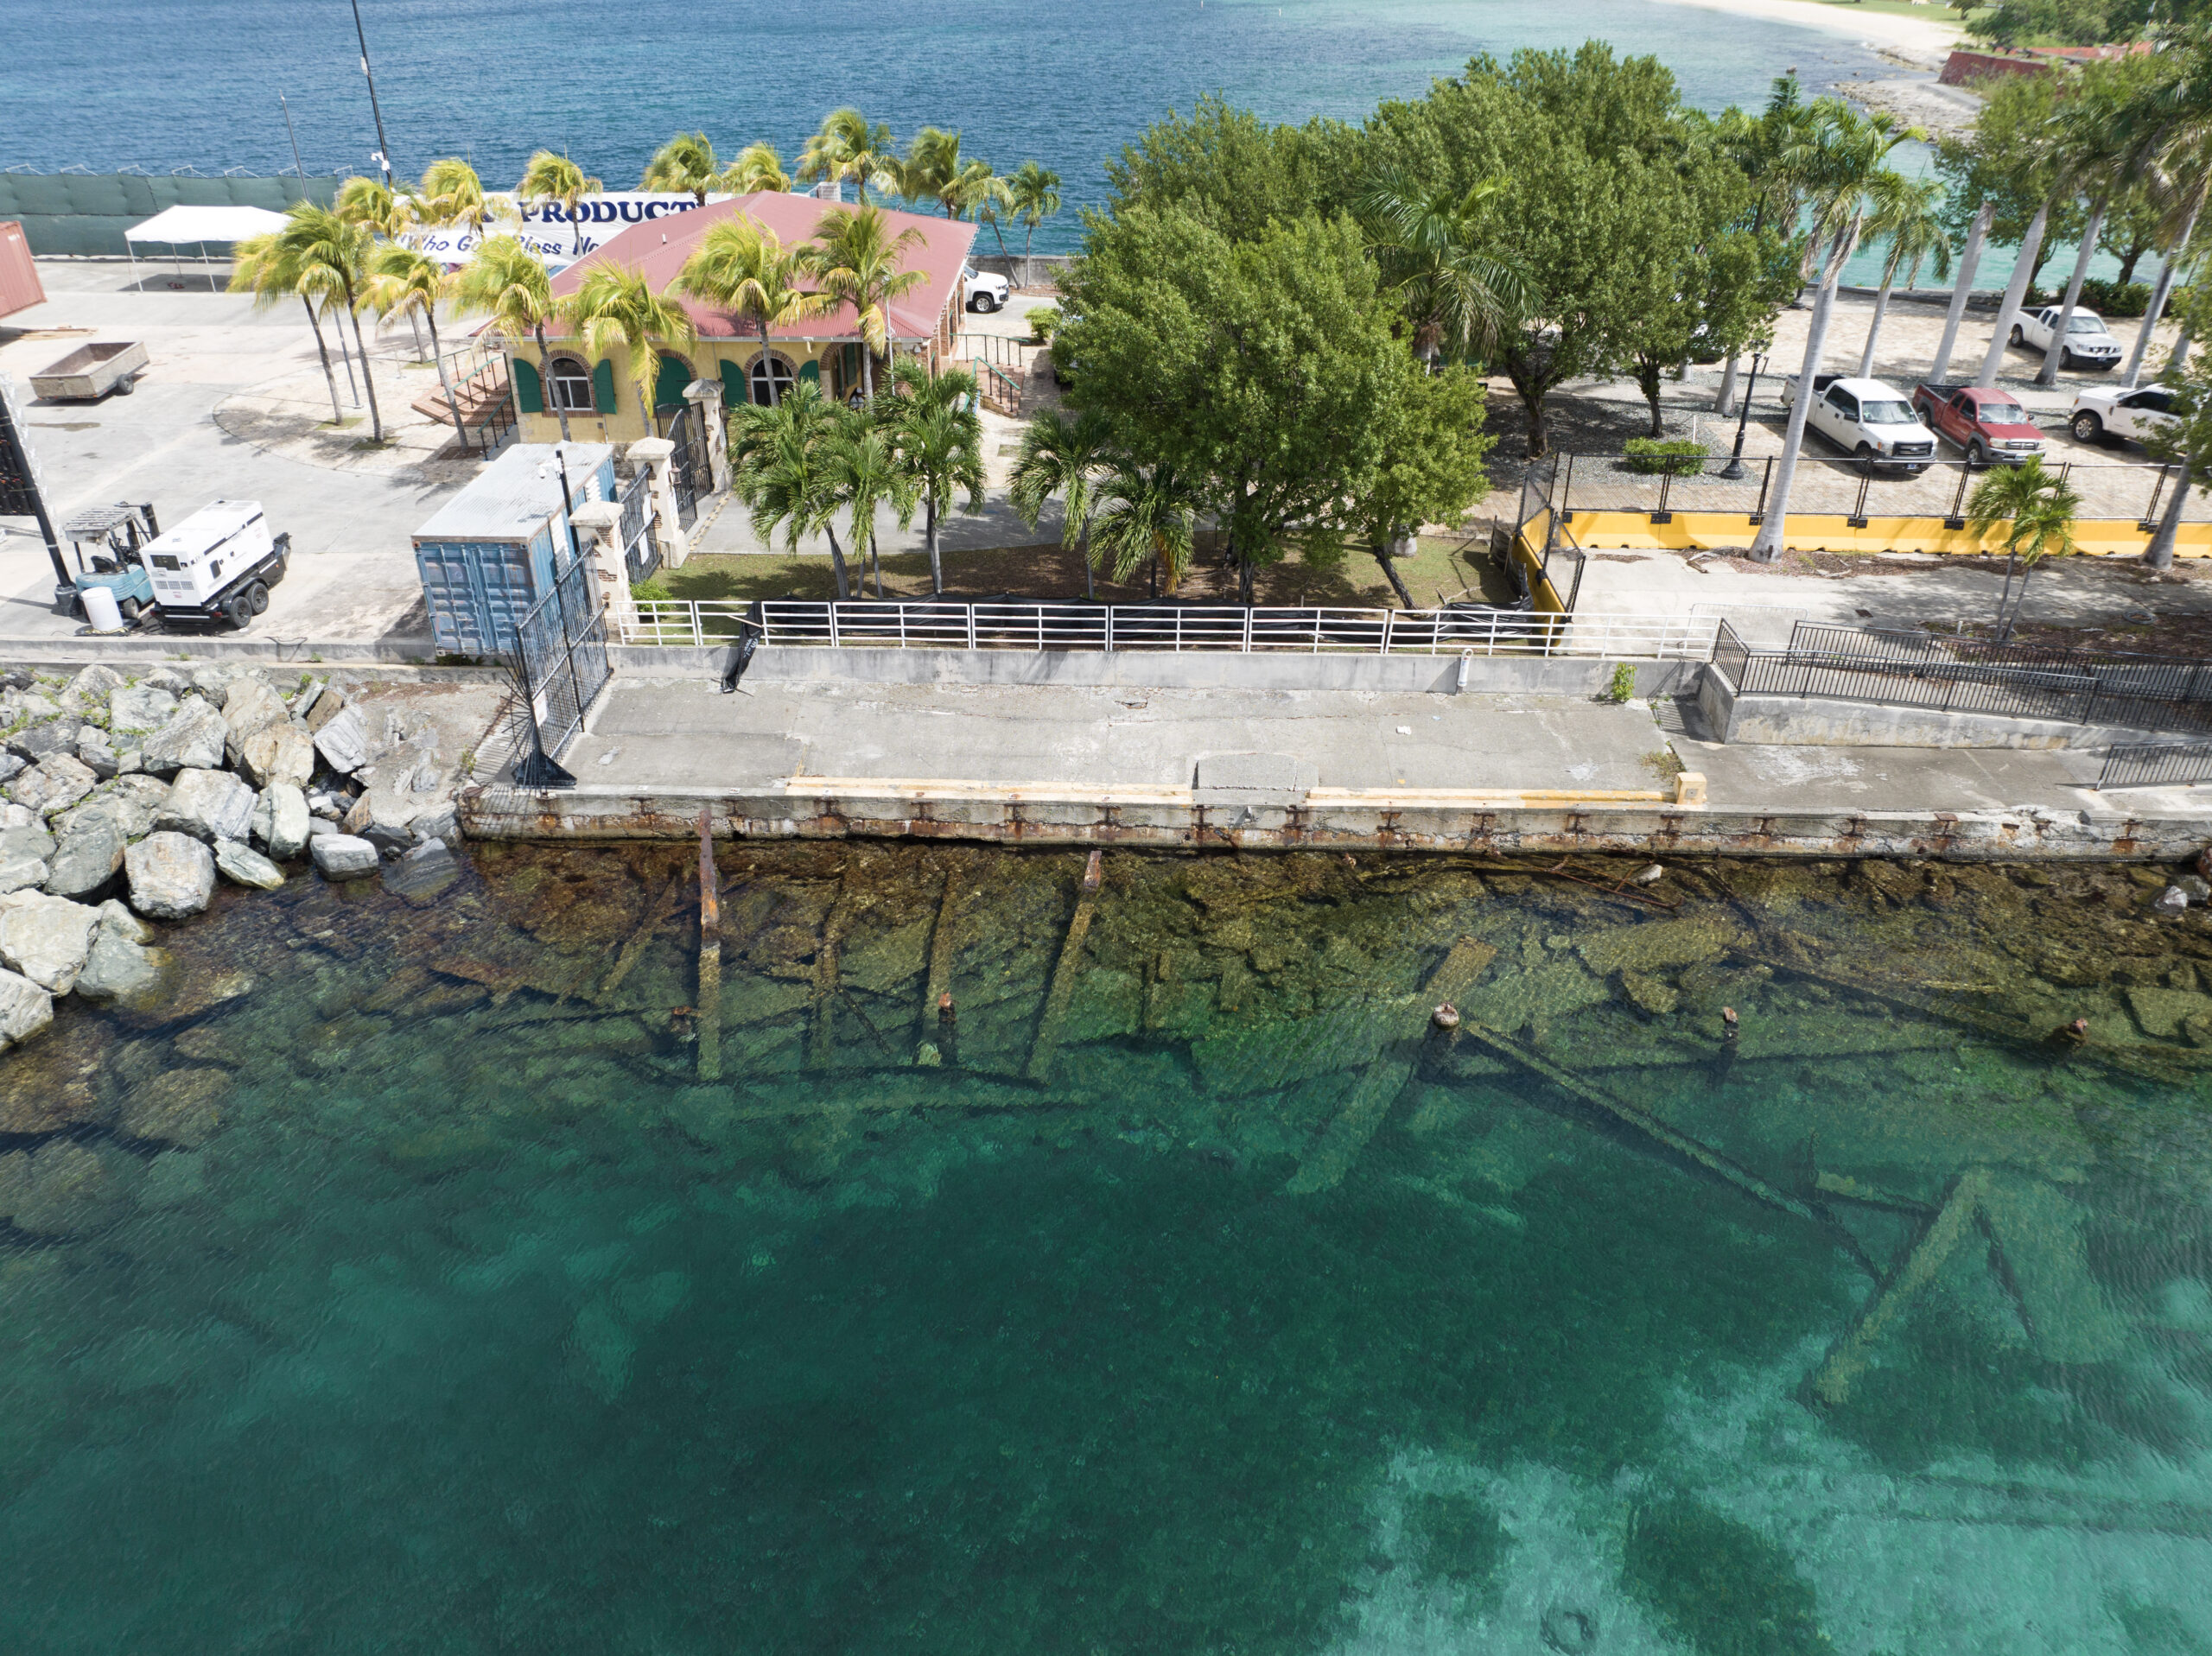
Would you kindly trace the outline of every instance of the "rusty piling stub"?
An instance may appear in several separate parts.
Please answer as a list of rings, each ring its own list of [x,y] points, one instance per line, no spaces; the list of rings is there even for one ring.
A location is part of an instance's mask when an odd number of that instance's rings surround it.
[[[715,1081],[720,1078],[720,1027],[721,1020],[721,973],[718,884],[712,845],[710,809],[702,808],[699,818],[699,866],[701,935],[698,979],[697,1018],[698,1075],[702,1081]]]

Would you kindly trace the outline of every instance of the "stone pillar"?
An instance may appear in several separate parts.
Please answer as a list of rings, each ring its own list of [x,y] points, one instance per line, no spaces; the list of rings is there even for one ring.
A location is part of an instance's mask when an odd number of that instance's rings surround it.
[[[722,410],[723,389],[720,379],[702,378],[692,382],[685,388],[685,398],[696,409],[710,462],[710,490],[716,497],[727,492],[730,486],[728,441]]]
[[[613,642],[637,625],[640,617],[630,591],[630,581],[620,534],[621,510],[618,503],[606,501],[590,501],[578,504],[570,515],[585,557],[592,562],[599,580],[602,606],[607,614]]]
[[[673,441],[654,436],[631,443],[626,455],[633,463],[649,466],[651,477],[650,492],[658,523],[657,531],[664,564],[671,568],[680,568],[688,557],[688,539],[680,524],[673,489],[672,473]]]

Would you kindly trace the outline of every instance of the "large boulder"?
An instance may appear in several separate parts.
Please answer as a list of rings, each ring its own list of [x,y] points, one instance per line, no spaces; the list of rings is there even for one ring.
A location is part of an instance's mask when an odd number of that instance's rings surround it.
[[[97,908],[39,892],[20,891],[0,897],[0,962],[54,995],[66,994],[73,987],[87,958],[99,919]]]
[[[240,840],[219,839],[214,841],[214,855],[219,872],[235,884],[262,890],[279,890],[286,879],[283,870]]]
[[[50,873],[48,863],[36,858],[18,857],[15,858],[0,858],[0,894],[35,887],[44,887]]]
[[[8,784],[8,795],[13,801],[39,815],[49,816],[77,804],[89,794],[99,778],[72,752],[57,752],[40,761]]]
[[[289,715],[284,703],[269,686],[256,677],[241,677],[229,683],[222,703],[223,715],[234,743],[271,723],[287,722]]]
[[[7,738],[6,749],[29,764],[34,765],[54,754],[73,752],[81,720],[75,718],[53,718],[27,725]]]
[[[245,839],[249,833],[255,801],[254,791],[228,771],[201,769],[179,770],[170,787],[168,803],[155,820],[156,829],[184,833],[205,841]]]
[[[256,801],[251,828],[251,837],[262,845],[270,858],[281,862],[296,857],[305,848],[312,820],[303,791],[298,787],[280,783],[264,787]]]
[[[111,822],[127,841],[141,838],[149,832],[168,801],[169,785],[153,777],[143,775],[124,775],[55,821],[55,828],[65,835],[94,821]]]
[[[352,879],[377,871],[382,859],[378,847],[366,840],[342,834],[318,835],[310,841],[310,851],[316,866],[329,879]]]
[[[96,816],[66,832],[48,860],[48,874],[43,886],[51,894],[71,898],[84,898],[108,885],[122,868],[127,841],[113,821]]]
[[[53,1022],[53,997],[45,988],[13,971],[0,970],[0,1050],[22,1043],[47,1028]]]
[[[29,859],[44,860],[54,854],[57,842],[55,834],[42,824],[34,823],[23,826],[0,828],[0,861]],[[61,820],[65,827],[77,813],[73,813]]]
[[[238,743],[238,764],[247,778],[258,789],[279,783],[302,789],[314,774],[317,752],[313,739],[302,726],[287,720],[265,725],[245,736]]]
[[[140,914],[160,919],[180,919],[205,910],[212,894],[215,878],[213,858],[207,846],[183,833],[160,830],[128,847],[125,861],[131,906]]]
[[[358,709],[349,706],[315,730],[315,746],[332,771],[346,776],[367,763],[369,739],[365,723]]]
[[[121,767],[120,759],[106,733],[96,726],[87,725],[79,728],[74,752],[76,758],[99,780],[104,781],[114,777]]]
[[[349,706],[346,696],[335,687],[324,682],[316,692],[311,701],[297,709],[311,733],[319,733],[324,726],[343,712]]]
[[[231,685],[239,678],[260,676],[260,669],[247,663],[233,661],[215,661],[197,664],[191,669],[189,676],[193,688],[218,705],[221,704]]]
[[[124,686],[124,676],[104,664],[93,664],[82,669],[62,691],[57,701],[62,711],[80,720],[107,706],[112,693]]]
[[[109,697],[109,730],[118,738],[128,733],[149,733],[161,730],[175,714],[179,706],[176,695],[148,683],[115,689]]]
[[[152,936],[124,906],[112,901],[102,905],[102,921],[74,989],[79,996],[96,1001],[118,1001],[129,1005],[143,1004],[156,996],[162,984],[167,952],[147,946],[143,938]],[[109,911],[118,911],[129,919],[134,930],[117,925]]]
[[[185,768],[213,769],[224,764],[228,728],[221,714],[200,697],[186,697],[163,727],[146,738],[141,747],[145,769],[158,776],[166,776]]]
[[[0,1158],[0,1211],[20,1230],[37,1237],[60,1238],[97,1231],[121,1216],[143,1172],[135,1158],[111,1147],[92,1145],[66,1139],[48,1142],[30,1152],[19,1152]]]
[[[233,1085],[228,1070],[210,1066],[166,1072],[132,1088],[124,1094],[118,1120],[118,1129],[128,1137],[191,1149],[204,1144],[220,1126],[220,1106]]]

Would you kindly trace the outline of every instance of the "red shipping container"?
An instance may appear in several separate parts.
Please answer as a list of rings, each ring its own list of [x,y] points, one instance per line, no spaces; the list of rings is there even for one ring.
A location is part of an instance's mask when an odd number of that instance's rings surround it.
[[[26,238],[19,222],[0,220],[0,317],[44,301],[46,298]]]

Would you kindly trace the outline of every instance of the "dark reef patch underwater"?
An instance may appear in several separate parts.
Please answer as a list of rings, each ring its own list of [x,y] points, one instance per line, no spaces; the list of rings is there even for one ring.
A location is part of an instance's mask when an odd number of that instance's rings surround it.
[[[2212,918],[2153,916],[2154,871],[1879,864],[1688,863],[1616,892],[1634,866],[1577,863],[1585,882],[1486,859],[1109,854],[1057,1023],[1047,1002],[1084,866],[1081,854],[840,844],[722,847],[721,1080],[700,1080],[696,860],[679,847],[476,847],[459,884],[410,902],[373,884],[235,894],[175,933],[177,987],[155,1012],[64,1006],[54,1028],[0,1066],[0,1650],[43,1652],[1280,1653],[2212,1652]],[[2042,1039],[2075,1016],[2091,1025],[2078,1051]]]

